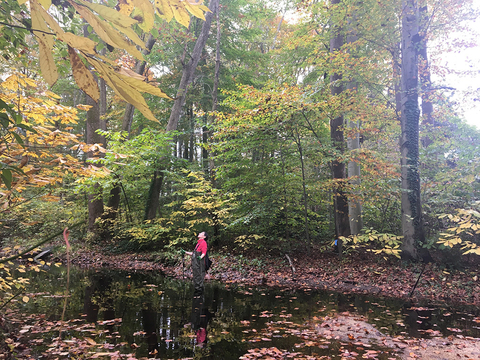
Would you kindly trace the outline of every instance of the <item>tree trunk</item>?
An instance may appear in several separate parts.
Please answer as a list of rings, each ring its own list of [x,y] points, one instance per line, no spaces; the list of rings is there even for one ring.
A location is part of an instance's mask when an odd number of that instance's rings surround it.
[[[197,39],[192,53],[188,62],[184,67],[181,80],[177,92],[177,96],[172,109],[167,127],[167,131],[172,131],[176,130],[181,116],[181,111],[185,103],[187,90],[188,87],[193,80],[196,67],[200,59],[207,40],[209,35],[212,20],[215,10],[218,6],[220,0],[211,0],[209,6],[212,11],[205,14],[205,21],[203,24],[201,32]]]
[[[100,144],[104,147],[106,144],[105,137],[95,132],[99,129],[106,130],[106,124],[101,118],[101,113],[102,109],[106,109],[106,87],[105,82],[100,82],[100,104],[85,94],[86,100],[86,104],[92,107],[87,111],[86,122],[86,144]],[[91,194],[88,194],[88,232],[93,234],[95,237],[99,235],[99,230],[95,220],[101,217],[104,211],[103,200],[102,194],[103,190],[97,182]],[[87,25],[83,25],[84,36],[87,37],[89,34]],[[93,157],[93,152],[89,151],[86,155],[87,159]]]
[[[212,0],[210,4],[210,8],[213,11],[205,13],[205,18],[200,35],[198,37],[189,61],[184,67],[181,80],[177,92],[176,100],[174,101],[166,131],[173,131],[177,129],[181,115],[181,111],[185,103],[187,90],[188,87],[193,80],[196,67],[200,59],[208,37],[210,30],[212,18],[215,10],[218,6],[219,0]],[[161,169],[155,171],[152,181],[145,211],[145,220],[153,219],[157,212],[159,204],[159,199],[163,178],[163,171]]]
[[[105,140],[104,136],[97,134],[95,130],[100,129],[105,130],[105,124],[100,117],[100,105],[87,95],[87,104],[92,107],[87,111],[86,128],[86,139],[87,144],[98,144],[105,145]],[[89,213],[88,231],[92,233],[98,233],[98,228],[96,225],[96,220],[101,217],[104,211],[103,203],[102,190],[99,184],[95,184],[93,193],[88,195],[88,215]],[[87,158],[91,158],[93,156],[92,152],[87,152]]]
[[[349,211],[349,216],[350,230],[351,234],[356,235],[360,233],[363,227],[362,210],[362,205],[358,191],[354,191],[350,196],[348,205]],[[348,176],[350,184],[354,187],[360,185],[361,181],[360,177],[361,173],[360,165],[354,161],[349,161],[348,166]],[[348,121],[348,127],[356,130],[355,137],[349,137],[347,141],[347,146],[350,151],[355,151],[360,149],[359,132],[358,134],[359,124],[352,121]]]
[[[350,227],[348,215],[348,200],[343,188],[343,184],[346,178],[346,167],[344,162],[337,158],[332,161],[332,171],[333,179],[337,181],[337,187],[334,194],[334,213],[336,233],[336,238],[343,236],[346,237],[350,235]],[[341,155],[345,152],[345,142],[343,129],[344,123],[344,116],[340,115],[330,121],[331,135],[331,141]],[[340,51],[344,43],[344,37],[342,33],[342,29],[333,23],[333,33],[330,42],[330,52]],[[331,88],[331,94],[335,96],[341,94],[345,88],[342,82],[342,74],[335,73],[330,76]],[[339,238],[338,245],[339,256],[342,257],[342,243]],[[332,0],[330,4],[334,5],[339,4],[341,0]]]
[[[434,127],[433,109],[433,105],[430,98],[432,94],[431,90],[431,76],[427,53],[426,27],[428,23],[428,9],[426,4],[420,8],[419,16],[420,18],[420,28],[419,30],[421,38],[421,42],[418,48],[419,56],[419,62],[421,66],[419,75],[420,81],[422,102],[421,103],[422,115],[423,123],[427,129],[426,134],[422,140],[423,147],[428,147],[433,141],[428,135],[428,128]]]
[[[214,81],[212,93],[212,112],[216,111],[218,100],[218,89],[220,69],[220,63],[221,59],[220,55],[221,35],[221,30],[219,14],[219,8],[217,3],[216,16],[217,29],[216,40],[216,49],[215,66]]]
[[[306,183],[305,168],[303,150],[301,143],[300,135],[297,128],[295,128],[295,133],[293,134],[294,140],[297,145],[298,150],[301,164],[302,182],[303,193],[304,203],[304,214],[305,230],[306,242],[307,246],[311,246],[310,240],[310,236],[308,222],[308,196],[306,188]]]
[[[403,0],[402,29],[402,41],[401,48],[402,52],[401,95],[401,136],[400,140],[401,162],[402,216],[402,228],[403,234],[402,255],[403,259],[418,259],[418,244],[424,241],[424,233],[420,194],[419,157],[419,118],[420,114],[418,100],[418,63],[417,50],[420,42],[417,4],[415,0]]]
[[[359,191],[354,191],[349,195],[348,209],[350,228],[350,233],[356,235],[360,233],[363,227],[362,210],[362,205]],[[360,148],[360,134],[359,136],[360,123],[351,120],[347,120],[347,125],[350,130],[350,135],[347,140],[347,147],[350,152],[356,153]],[[361,169],[359,164],[354,161],[348,161],[348,173],[349,183],[353,189],[357,188],[361,182]],[[355,28],[350,24],[349,34],[347,36],[347,43],[351,44],[356,42],[358,39]],[[347,86],[348,89],[353,91],[357,89],[358,84],[352,77]],[[354,13],[352,17],[356,21]]]
[[[148,194],[147,203],[145,211],[144,220],[151,220],[155,218],[159,205],[159,199],[161,190],[163,183],[163,171],[160,170],[156,170],[153,175],[153,177]]]

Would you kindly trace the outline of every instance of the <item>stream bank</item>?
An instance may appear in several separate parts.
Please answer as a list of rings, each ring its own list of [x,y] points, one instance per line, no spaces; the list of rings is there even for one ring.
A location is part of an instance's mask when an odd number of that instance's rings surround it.
[[[229,254],[215,253],[210,255],[213,265],[206,277],[207,281],[220,281],[228,287],[268,287],[298,290],[322,290],[396,298],[416,304],[429,304],[470,305],[480,307],[480,269],[474,266],[460,270],[446,269],[436,264],[427,264],[413,293],[412,291],[424,265],[416,263],[405,263],[395,258],[385,258],[378,256],[347,258],[341,260],[334,254],[298,254],[290,257],[292,264],[284,257],[266,256],[256,258],[239,255],[235,256]],[[91,250],[85,251],[73,253],[72,261],[75,265],[86,268],[98,268],[105,267],[154,271],[160,271],[166,275],[178,278],[191,277],[190,260],[186,256],[183,262],[180,255],[166,259],[160,254],[147,254],[129,253],[114,255],[108,255],[99,251]]]

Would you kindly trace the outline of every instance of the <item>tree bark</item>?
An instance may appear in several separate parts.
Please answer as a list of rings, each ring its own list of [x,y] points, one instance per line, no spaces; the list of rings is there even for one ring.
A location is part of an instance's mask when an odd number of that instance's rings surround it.
[[[305,228],[306,244],[310,247],[310,238],[308,216],[308,196],[306,188],[306,181],[305,168],[303,150],[301,143],[300,135],[297,128],[295,126],[295,132],[293,135],[295,143],[296,143],[299,154],[301,164],[302,182],[303,193],[304,203],[304,216]]]
[[[402,29],[402,39],[401,48],[402,52],[401,95],[401,136],[400,140],[401,162],[402,216],[402,229],[404,238],[402,245],[402,258],[412,260],[418,260],[418,244],[424,241],[424,234],[420,192],[419,159],[419,118],[420,114],[418,100],[418,49],[420,40],[417,2],[413,0],[403,0]]]
[[[163,171],[159,170],[156,170],[153,175],[153,178],[151,183],[147,200],[147,203],[145,211],[144,220],[151,220],[155,218],[159,205],[159,198],[161,190],[163,183]]]
[[[212,93],[212,112],[216,111],[218,100],[218,90],[221,59],[220,55],[221,35],[221,30],[219,14],[219,7],[217,3],[216,16],[217,29],[216,40],[216,49],[215,66],[214,81]]]
[[[338,238],[342,236],[346,237],[350,235],[350,227],[348,215],[348,200],[345,192],[343,188],[343,184],[346,178],[346,167],[344,162],[337,158],[332,161],[332,175],[334,180],[337,180],[337,186],[334,192],[334,213],[336,233],[336,237],[338,240],[338,248],[339,256],[342,257],[342,241]],[[345,152],[345,142],[343,129],[344,123],[344,116],[340,115],[330,121],[331,135],[331,141],[341,155]],[[333,23],[333,33],[330,42],[330,52],[340,51],[344,43],[344,36],[340,27]],[[342,82],[342,74],[334,73],[330,76],[331,90],[331,94],[335,96],[341,94],[344,90],[344,86]],[[334,5],[339,4],[341,0],[332,0],[330,4]]]
[[[434,127],[433,109],[433,105],[430,98],[432,93],[431,90],[431,76],[427,53],[426,26],[428,22],[428,9],[426,4],[419,9],[420,23],[419,30],[421,41],[419,48],[419,61],[421,65],[419,76],[421,89],[421,100],[422,118],[423,124],[427,127]],[[433,141],[428,135],[428,129],[422,140],[423,146],[428,147]]]
[[[87,95],[85,93],[86,99],[86,104],[92,107],[87,111],[86,122],[86,144],[99,144],[104,147],[106,146],[106,141],[104,136],[97,133],[97,129],[106,130],[106,123],[101,118],[102,110],[106,111],[106,85],[104,81],[100,83],[100,104]],[[104,212],[103,198],[102,194],[103,190],[97,182],[94,186],[92,193],[88,194],[88,232],[92,233],[95,237],[100,235],[99,229],[95,221],[102,216]],[[83,30],[85,38],[89,35],[88,26],[84,25]],[[93,157],[93,151],[88,151],[86,155],[87,159]],[[99,154],[103,157],[103,152]]]
[[[360,200],[360,195],[357,191],[350,196],[348,205],[349,211],[349,216],[350,230],[351,234],[356,235],[360,233],[363,227],[362,210],[362,204]],[[360,185],[361,181],[361,169],[359,164],[354,161],[349,161],[348,166],[348,176],[350,184],[354,187]],[[349,137],[347,141],[347,146],[350,151],[354,151],[360,149],[360,139],[358,131],[359,127],[359,124],[352,121],[348,121],[348,127],[356,131],[354,137]]]
[[[349,195],[348,210],[350,229],[351,234],[356,235],[360,233],[363,227],[362,210],[362,204],[360,198],[360,194],[358,191],[354,191]],[[350,135],[347,140],[347,147],[349,151],[355,153],[360,149],[360,136],[359,131],[360,127],[360,123],[351,120],[347,120],[347,125],[350,130]],[[354,189],[360,185],[361,181],[361,169],[358,163],[350,160],[347,167],[348,173],[349,183],[352,187]],[[349,33],[347,36],[347,43],[351,44],[356,42],[358,39],[355,28],[351,26],[356,22],[355,14],[352,15],[353,20],[350,24]],[[356,80],[352,76],[346,88],[354,92],[356,90],[358,85]]]
[[[87,144],[100,144],[105,147],[105,137],[95,132],[98,129],[105,130],[105,123],[101,120],[100,113],[100,105],[87,95],[87,104],[92,107],[87,111],[86,128],[86,139]],[[98,228],[96,225],[96,220],[101,217],[104,211],[102,193],[102,189],[98,183],[94,187],[94,191],[88,195],[88,215],[89,213],[88,231],[95,234],[98,233]],[[93,157],[93,152],[87,152],[87,159]]]
[[[166,131],[172,131],[176,130],[181,116],[181,112],[186,100],[187,88],[193,80],[195,71],[202,54],[204,48],[209,35],[212,20],[215,10],[218,6],[220,0],[211,0],[209,7],[212,11],[205,14],[205,21],[203,24],[201,32],[196,41],[193,51],[190,56],[190,59],[184,67],[181,80],[177,91],[177,95],[170,115]]]

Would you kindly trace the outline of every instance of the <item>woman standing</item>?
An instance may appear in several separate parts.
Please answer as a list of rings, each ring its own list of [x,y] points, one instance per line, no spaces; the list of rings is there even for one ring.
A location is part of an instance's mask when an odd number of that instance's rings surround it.
[[[198,295],[202,294],[204,289],[205,265],[205,257],[207,252],[208,246],[206,240],[208,240],[208,235],[205,231],[198,234],[198,240],[195,248],[193,252],[184,252],[188,255],[191,255],[192,259],[192,266],[194,289],[194,295]]]

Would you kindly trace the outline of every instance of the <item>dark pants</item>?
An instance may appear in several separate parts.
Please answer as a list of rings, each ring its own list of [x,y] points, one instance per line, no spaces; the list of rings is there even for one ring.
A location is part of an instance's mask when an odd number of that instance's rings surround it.
[[[192,257],[192,266],[193,278],[194,290],[195,294],[198,294],[203,293],[204,289],[205,265],[205,258],[204,258],[200,260],[196,256],[201,256],[202,252],[194,251]]]

